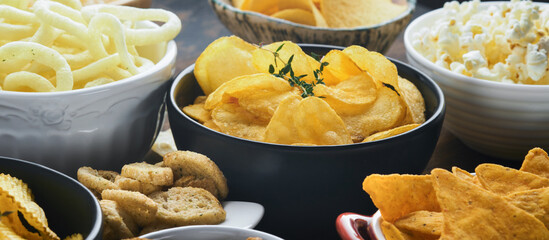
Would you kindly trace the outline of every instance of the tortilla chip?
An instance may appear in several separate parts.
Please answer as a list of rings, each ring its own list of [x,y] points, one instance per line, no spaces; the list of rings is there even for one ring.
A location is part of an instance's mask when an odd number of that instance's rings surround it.
[[[443,214],[443,226],[441,239],[549,239],[549,230],[547,230],[542,222],[530,214],[504,200],[503,197],[485,190],[474,184],[463,180],[455,176],[451,173],[442,169],[433,169],[431,173],[438,200]]]
[[[398,229],[411,235],[419,239],[438,239],[441,234],[443,218],[442,213],[438,212],[424,211],[417,211],[409,214],[397,220],[394,224]]]
[[[547,228],[549,228],[549,188],[543,188],[541,189],[536,189],[519,192],[513,193],[507,196],[506,198],[509,202],[517,207],[522,209],[527,212],[531,214],[544,223]]]
[[[392,223],[399,218],[408,214],[419,210],[436,211],[441,211],[437,201],[430,176],[426,175],[402,175],[396,174],[386,175],[372,174],[365,179],[363,183],[363,188],[370,196],[375,205],[378,207],[384,219]]]
[[[516,192],[547,187],[549,187],[549,179],[541,177],[531,173],[525,172],[495,164],[480,164],[475,170],[479,181],[484,188],[497,194],[506,195]]]
[[[524,160],[520,170],[521,171],[529,172],[549,179],[549,157],[547,153],[543,149],[539,148],[534,148],[529,151]]]

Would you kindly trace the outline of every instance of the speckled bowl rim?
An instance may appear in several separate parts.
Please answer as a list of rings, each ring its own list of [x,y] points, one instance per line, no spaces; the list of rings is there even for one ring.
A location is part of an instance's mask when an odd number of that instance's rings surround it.
[[[113,87],[120,87],[120,85],[124,85],[128,84],[132,82],[138,81],[149,78],[156,73],[169,66],[176,59],[177,53],[177,47],[175,42],[172,40],[166,44],[165,55],[152,67],[145,71],[127,78],[116,81],[106,84],[89,88],[84,88],[80,89],[63,91],[53,92],[24,92],[10,91],[0,90],[0,99],[3,97],[21,97],[26,98],[31,97],[57,97],[71,95],[81,95],[88,94],[96,92],[101,92]]]
[[[344,28],[336,28],[320,27],[301,24],[273,17],[256,12],[250,11],[241,10],[231,5],[226,3],[221,0],[210,0],[210,1],[224,8],[236,13],[246,15],[250,15],[260,17],[279,24],[285,24],[300,28],[320,30],[324,30],[337,32],[350,31],[356,31],[372,29],[380,28],[389,24],[400,20],[413,13],[415,9],[416,4],[416,0],[407,0],[408,7],[406,11],[394,18],[384,22],[377,24],[364,27]]]
[[[406,135],[418,135],[425,131],[428,125],[432,125],[439,117],[445,113],[446,103],[443,91],[437,83],[430,77],[409,64],[387,57],[391,62],[396,62],[404,66],[409,68],[428,81],[434,87],[432,90],[434,95],[439,99],[439,103],[426,121],[417,127],[408,131],[383,139],[373,141],[348,144],[332,145],[318,145],[308,146],[280,144],[259,141],[251,140],[234,136],[213,130],[201,124],[183,112],[181,106],[179,106],[176,100],[175,92],[184,76],[188,74],[194,74],[194,63],[181,71],[175,78],[171,85],[168,93],[169,95],[167,101],[169,101],[178,114],[198,127],[214,133],[226,138],[234,139],[255,145],[266,145],[282,149],[307,148],[316,149],[320,148],[324,149],[333,148],[337,149],[340,148],[349,150],[366,146],[373,146],[381,144],[385,144],[389,141],[398,141],[399,138]],[[312,48],[313,47],[340,49],[344,49],[343,47],[323,44],[304,44],[300,43],[299,46],[303,48],[306,47]]]
[[[411,41],[413,36],[412,29],[417,28],[417,25],[426,25],[422,23],[434,15],[439,14],[443,11],[443,8],[439,8],[426,13],[413,20],[407,27],[404,33],[404,43],[407,54],[413,59],[433,72],[441,74],[445,78],[454,80],[468,84],[480,85],[489,88],[497,88],[509,90],[529,91],[533,91],[541,93],[549,91],[549,85],[533,85],[499,82],[489,80],[470,77],[453,72],[451,70],[441,67],[430,61],[416,50],[412,45]],[[494,1],[492,2],[480,2],[481,6],[487,6],[498,5],[510,2],[500,1]],[[544,5],[549,8],[549,3],[533,2],[535,4]]]

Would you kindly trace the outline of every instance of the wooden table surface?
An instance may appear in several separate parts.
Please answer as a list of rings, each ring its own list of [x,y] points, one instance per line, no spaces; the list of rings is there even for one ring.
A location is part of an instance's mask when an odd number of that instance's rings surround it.
[[[222,36],[228,36],[232,33],[220,22],[212,9],[209,5],[207,0],[157,0],[153,2],[152,7],[167,9],[177,14],[182,19],[182,29],[176,40],[178,51],[176,66],[176,73],[180,71],[192,64],[209,43]],[[426,167],[424,172],[428,172],[432,169],[438,167],[449,169],[453,166],[457,166],[466,170],[471,171],[480,163],[487,162],[498,163],[507,166],[516,168],[520,167],[522,159],[512,160],[506,160],[487,156],[474,151],[466,146],[449,131],[443,127],[442,131],[435,150],[430,161]],[[402,32],[384,55],[406,62],[407,62],[403,40],[403,33]],[[414,12],[413,17],[414,18],[430,10],[430,9],[419,2]]]

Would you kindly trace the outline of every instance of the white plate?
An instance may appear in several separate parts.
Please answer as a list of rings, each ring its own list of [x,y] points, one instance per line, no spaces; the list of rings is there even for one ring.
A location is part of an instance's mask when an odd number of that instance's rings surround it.
[[[253,228],[259,223],[263,216],[264,212],[264,207],[257,203],[238,201],[226,201],[222,203],[222,205],[226,212],[226,218],[224,222],[219,224],[225,226],[230,226],[242,228]]]

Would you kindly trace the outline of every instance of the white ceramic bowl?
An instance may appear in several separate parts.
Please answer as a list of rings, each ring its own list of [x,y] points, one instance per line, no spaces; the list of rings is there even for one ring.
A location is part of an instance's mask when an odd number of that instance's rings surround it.
[[[0,156],[4,156],[24,159],[50,167],[74,177],[78,168],[85,165],[100,169],[114,169],[119,170],[124,163],[139,161],[150,149],[162,125],[165,107],[165,97],[173,71],[177,51],[175,42],[171,41],[167,44],[159,44],[147,47],[142,50],[154,59],[159,59],[156,65],[150,70],[120,81],[96,87],[62,92],[42,93],[32,93],[0,91]]]
[[[259,237],[263,240],[281,240],[283,239],[267,233],[252,229],[240,228],[236,227],[213,225],[198,225],[196,226],[189,226],[166,229],[141,236],[142,238],[146,238],[154,240],[177,240],[181,239],[190,240],[245,240],[249,237]]]
[[[404,40],[408,61],[435,80],[443,90],[447,104],[447,110],[445,118],[445,126],[466,145],[473,149],[485,154],[501,158],[518,160],[522,161],[528,150],[534,147],[549,147],[549,85],[521,85],[496,82],[469,77],[452,72],[447,69],[438,66],[424,57],[412,47],[413,34],[421,29],[428,26],[441,17],[443,13],[440,8],[423,15],[412,21],[405,31]],[[487,6],[498,2],[486,2],[480,6]]]
[[[244,11],[232,6],[231,0],[209,0],[209,2],[221,22],[234,34],[242,38],[248,42],[259,44],[287,40],[294,42],[322,44],[340,46],[361,45],[372,51],[385,52],[410,21],[416,5],[416,0],[406,0],[408,7],[403,13],[396,17],[387,21],[372,26],[349,28],[335,28],[317,27],[300,24],[250,11]]]

